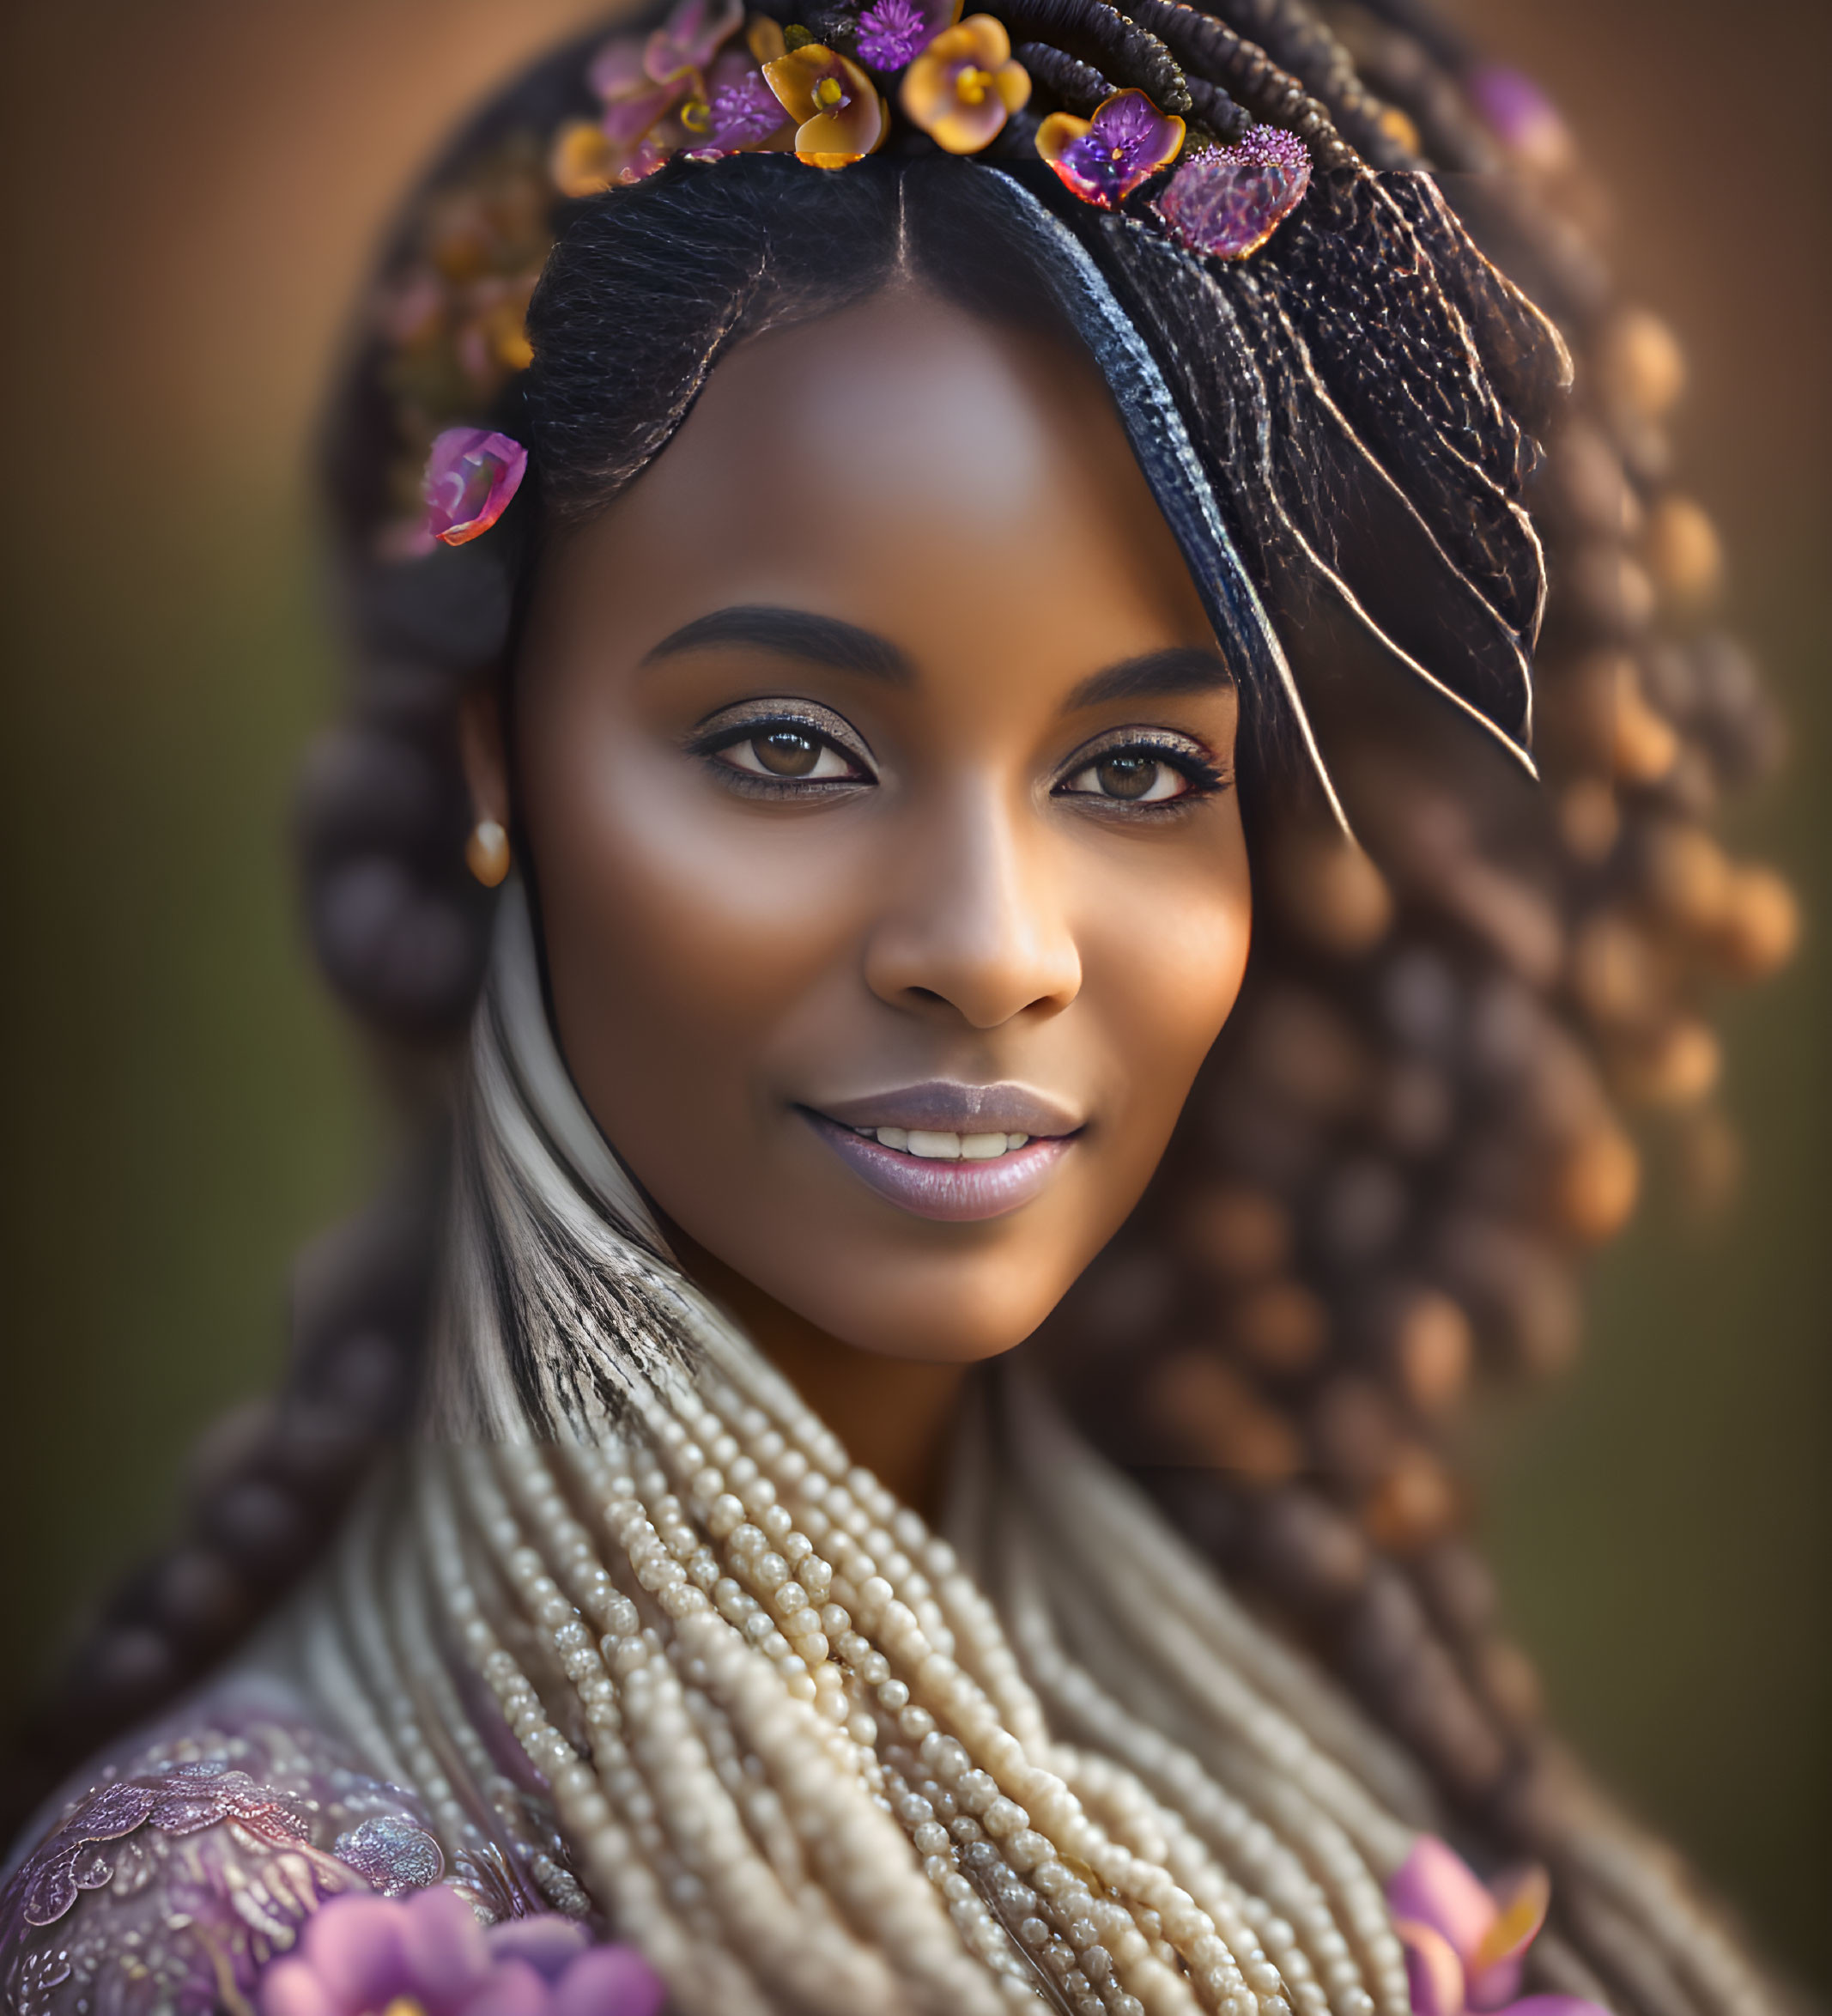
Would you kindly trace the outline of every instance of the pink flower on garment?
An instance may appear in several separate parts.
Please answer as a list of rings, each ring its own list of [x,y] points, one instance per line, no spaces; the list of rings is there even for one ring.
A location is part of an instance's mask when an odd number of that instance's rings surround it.
[[[307,1921],[294,1952],[264,1968],[255,1989],[261,2016],[658,2016],[665,1993],[659,1979],[634,1948],[613,1945],[591,1946],[580,1926],[553,1914],[513,1920],[485,1931],[463,1898],[447,1888],[428,1888],[402,1903],[369,1895],[349,1895],[329,1901]]]
[[[1469,2013],[1503,2012],[1503,2016],[1608,2016],[1600,2006],[1579,1997],[1557,1994],[1516,1998],[1526,1952],[1544,1922],[1550,1889],[1544,1870],[1532,1867],[1492,1892],[1443,1841],[1422,1835],[1387,1885],[1386,1897],[1405,1955],[1414,2016],[1469,2016]]]

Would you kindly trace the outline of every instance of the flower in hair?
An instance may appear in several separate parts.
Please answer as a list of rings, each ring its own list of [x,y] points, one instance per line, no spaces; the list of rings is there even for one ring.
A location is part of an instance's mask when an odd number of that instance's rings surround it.
[[[1308,153],[1297,136],[1276,126],[1253,126],[1238,143],[1195,155],[1181,166],[1157,202],[1157,209],[1176,239],[1190,251],[1225,259],[1241,258],[1263,246],[1305,193],[1312,170]]]
[[[412,2010],[418,2016],[659,2016],[664,1986],[640,1953],[628,1946],[591,1945],[582,1926],[553,1914],[530,1915],[485,1929],[455,1890],[428,1887],[402,1901],[354,1893],[330,1900],[307,1919],[295,1949],[264,1967],[255,1989],[261,2016],[359,2016],[360,2012]]]
[[[688,152],[695,160],[715,159],[728,152],[764,147],[780,134],[786,135],[787,119],[783,105],[774,94],[757,62],[744,52],[731,50],[719,56],[707,75],[707,93],[702,122],[698,104],[684,106],[680,116],[691,132],[700,127]]]
[[[743,23],[743,0],[681,0],[661,25],[652,31],[643,44],[642,67],[647,76],[660,84],[675,83],[695,78],[709,66],[715,54]]]
[[[1011,58],[1010,38],[1004,25],[990,15],[978,14],[940,30],[910,64],[901,88],[901,103],[908,118],[946,151],[960,155],[977,152],[996,137],[1010,115],[1028,102],[1032,85],[1028,71]]]
[[[577,197],[598,194],[617,184],[639,180],[660,167],[674,152],[713,142],[714,86],[708,77],[719,52],[743,23],[743,0],[680,0],[662,24],[647,35],[617,36],[602,46],[591,60],[587,79],[604,107],[599,119],[571,121],[556,135],[549,162],[554,181],[563,195]]]
[[[1416,2016],[1471,2016],[1471,2013],[1499,2012],[1504,2016],[1606,2016],[1597,2003],[1562,1995],[1532,1995],[1516,2000],[1526,1952],[1544,1921],[1550,1889],[1544,1869],[1530,1868],[1498,1890],[1489,1890],[1444,1841],[1422,1834],[1387,1885],[1386,1899],[1405,1955],[1411,2003]]]
[[[856,46],[859,60],[879,72],[896,72],[911,63],[938,32],[953,25],[960,17],[962,0],[876,0],[859,15]]]
[[[882,143],[889,130],[889,109],[863,67],[821,43],[806,43],[763,64],[763,74],[771,90],[797,126],[793,149],[801,161],[824,168],[838,168],[871,154]]]
[[[1531,169],[1551,173],[1571,165],[1573,138],[1551,100],[1529,75],[1507,66],[1482,64],[1469,71],[1465,82],[1477,111],[1502,143]]]
[[[1072,193],[1085,201],[1111,209],[1175,158],[1184,143],[1186,126],[1182,118],[1161,112],[1144,91],[1127,88],[1104,99],[1089,120],[1062,112],[1052,113],[1040,125],[1035,140],[1037,150]]]
[[[434,440],[425,471],[424,491],[427,510],[424,530],[430,538],[455,547],[476,538],[496,523],[518,491],[526,471],[527,452],[518,442],[502,434],[474,428],[446,428]]]

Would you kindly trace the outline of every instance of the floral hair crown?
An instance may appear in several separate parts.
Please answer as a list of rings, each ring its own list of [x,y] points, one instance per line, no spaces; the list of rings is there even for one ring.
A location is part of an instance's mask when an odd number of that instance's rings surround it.
[[[788,153],[817,170],[840,170],[883,148],[898,117],[945,152],[967,156],[991,148],[1028,104],[1034,82],[1001,21],[985,12],[961,18],[962,0],[870,0],[856,15],[837,16],[823,40],[810,29],[744,11],[743,0],[681,0],[657,28],[612,37],[591,58],[586,76],[599,115],[567,120],[553,137],[544,165],[548,197],[584,198],[644,179],[676,156],[708,162],[737,152]],[[1240,260],[1264,245],[1306,192],[1312,161],[1299,136],[1277,126],[1248,124],[1230,143],[1192,137],[1184,118],[1162,111],[1143,88],[1108,89],[1098,73],[1054,50],[1026,45],[1057,94],[1092,103],[1087,118],[1063,110],[1029,122],[1035,151],[1077,199],[1111,210],[1174,169],[1143,205],[1148,216],[1190,253]],[[455,426],[433,438],[423,477],[426,521],[397,550],[467,543],[494,525],[516,494],[526,466],[525,451],[507,435]],[[430,316],[450,353],[433,360],[476,388],[471,411],[530,359],[520,317],[552,238],[538,233],[540,256],[511,279],[494,271],[479,288],[435,252],[430,266],[473,295]],[[400,324],[433,307],[421,274],[394,303]],[[461,270],[476,248],[461,246]]]

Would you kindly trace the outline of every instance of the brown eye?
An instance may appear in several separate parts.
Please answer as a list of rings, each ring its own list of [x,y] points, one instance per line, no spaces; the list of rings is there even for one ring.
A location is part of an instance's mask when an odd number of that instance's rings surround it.
[[[770,774],[787,778],[802,778],[812,774],[820,759],[822,745],[810,736],[785,727],[753,738],[749,745],[761,768]]]
[[[695,752],[707,756],[717,771],[758,780],[758,786],[789,791],[848,784],[869,784],[876,780],[868,755],[857,747],[852,731],[836,716],[832,730],[792,717],[753,717],[748,720],[711,727]]]
[[[1103,757],[1093,768],[1103,794],[1120,800],[1137,800],[1150,795],[1166,766],[1156,758],[1137,751],[1119,751]]]
[[[1059,795],[1090,799],[1116,806],[1155,806],[1204,794],[1220,786],[1223,780],[1195,744],[1186,749],[1180,740],[1175,749],[1168,750],[1156,743],[1144,740],[1112,743],[1103,750],[1097,750],[1056,787]]]

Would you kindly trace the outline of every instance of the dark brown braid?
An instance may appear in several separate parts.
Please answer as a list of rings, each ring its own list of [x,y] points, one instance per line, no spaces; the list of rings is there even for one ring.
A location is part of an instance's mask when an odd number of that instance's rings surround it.
[[[1062,109],[1086,117],[1115,88],[1108,78],[1090,65],[1046,43],[1031,41],[1017,44],[1013,52],[1036,86],[1042,88]]]
[[[1097,66],[1107,75],[1148,93],[1162,111],[1186,116],[1192,108],[1183,73],[1169,48],[1149,28],[1103,0],[1017,0],[1016,4],[1000,9],[1016,38],[1046,44]]]

